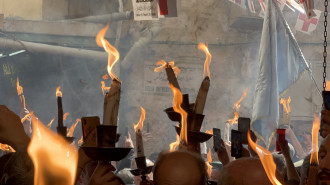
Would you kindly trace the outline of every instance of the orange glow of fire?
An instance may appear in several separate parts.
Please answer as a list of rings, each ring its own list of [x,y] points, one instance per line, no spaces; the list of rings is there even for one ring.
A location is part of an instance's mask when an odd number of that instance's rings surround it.
[[[173,70],[176,77],[177,77],[181,70],[176,66],[175,67],[175,63],[174,61],[168,62],[163,61],[165,60],[161,60],[157,62],[156,65],[156,66],[160,66],[156,68],[155,67],[154,72],[159,72],[164,68],[172,67]]]
[[[81,122],[81,120],[80,119],[76,119],[76,123],[72,125],[69,129],[67,133],[67,137],[73,137],[74,132],[76,127],[79,122]]]
[[[0,142],[0,150],[3,150],[5,152],[15,152],[15,150],[10,146],[6,144],[1,144]]]
[[[34,165],[34,185],[41,185],[54,184],[54,179],[56,179],[56,185],[74,185],[75,179],[78,160],[78,155],[77,151],[74,146],[69,143],[62,137],[53,132],[42,124],[33,114],[32,116],[33,132],[31,140],[28,147],[28,153]]]
[[[209,51],[208,46],[203,43],[201,43],[198,45],[198,49],[204,51],[206,55],[206,59],[204,63],[204,66],[203,79],[207,76],[210,78],[210,72],[209,67],[211,63],[212,56]]]
[[[54,117],[47,126],[47,127],[51,127],[53,122],[55,119]]]
[[[319,164],[318,157],[318,134],[320,127],[320,121],[319,117],[315,114],[314,113],[314,118],[312,130],[312,149],[310,161],[310,164]]]
[[[59,87],[61,86],[57,87],[56,92],[56,97],[62,97],[62,92],[60,90],[61,87]]]
[[[175,149],[179,146],[180,142],[180,138],[177,134],[176,137],[176,141],[171,143],[169,146],[170,148],[170,152],[173,152],[177,150]]]
[[[213,129],[209,129],[211,130],[207,130],[205,133],[209,134],[213,134]]]
[[[69,113],[65,113],[63,116],[63,120],[66,120],[69,115]]]
[[[108,61],[107,70],[109,75],[113,80],[115,79],[120,82],[120,81],[117,77],[112,71],[114,64],[119,60],[120,56],[120,55],[117,49],[113,46],[105,39],[105,35],[109,27],[109,23],[107,26],[100,30],[96,37],[96,42],[99,47],[103,47],[104,49],[108,54]]]
[[[78,142],[79,147],[83,142],[83,137],[82,135],[79,141]]]
[[[145,114],[146,112],[144,108],[143,107],[139,107],[141,108],[141,114],[140,119],[138,123],[133,125],[134,126],[134,130],[135,132],[142,131],[143,127],[143,123],[145,119]]]
[[[284,112],[287,114],[291,112],[290,104],[291,102],[291,97],[289,96],[287,100],[286,100],[282,98],[281,97],[280,104],[284,105],[283,106]]]
[[[206,163],[208,176],[211,177],[212,167],[212,165],[210,164],[212,161],[211,153],[211,149],[209,147],[209,150],[207,156],[208,161]]]
[[[262,147],[252,141],[251,136],[251,131],[248,131],[247,135],[248,137],[248,142],[251,147],[258,155],[261,162],[266,173],[268,178],[273,185],[281,185],[281,184],[276,177],[276,166],[274,162],[272,154],[269,151]]]
[[[246,88],[242,96],[239,101],[238,101],[234,104],[233,108],[235,112],[234,113],[234,118],[232,119],[227,120],[227,122],[229,122],[232,126],[235,122],[237,125],[238,121],[239,115],[238,113],[241,105],[240,104],[246,95],[247,93],[248,88]]]
[[[106,87],[105,84],[105,82],[103,81],[101,81],[101,87],[103,95],[105,95],[105,93],[110,91],[110,87]]]
[[[181,106],[183,99],[181,91],[173,86],[172,84],[169,84],[172,91],[174,97],[172,102],[174,111],[180,114],[181,116],[181,128],[180,137],[181,141],[182,141],[186,144],[188,144],[187,129],[187,113]]]

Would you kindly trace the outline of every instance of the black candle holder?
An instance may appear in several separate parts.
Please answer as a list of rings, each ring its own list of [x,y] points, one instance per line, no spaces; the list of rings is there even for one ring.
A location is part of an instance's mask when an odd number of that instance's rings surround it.
[[[83,146],[82,148],[88,157],[89,157],[94,160],[99,161],[119,161],[126,157],[129,153],[132,148],[129,148],[115,147],[116,142],[118,142],[120,135],[121,134],[117,134],[117,126],[107,125],[97,125],[96,128],[97,142],[97,146],[95,147],[87,146]]]
[[[206,141],[210,139],[213,135],[202,132],[200,132],[200,129],[202,125],[205,115],[199,114],[197,114],[193,112],[194,104],[189,104],[189,98],[188,94],[184,94],[183,97],[183,102],[181,106],[186,111],[188,115],[187,120],[187,133],[188,141],[196,142],[200,142],[201,143]],[[175,126],[176,131],[179,136],[181,131],[181,115],[178,113],[174,111],[173,107],[171,107],[164,110],[167,114],[170,120],[172,121],[179,122],[180,126]]]
[[[136,157],[135,160],[137,168],[138,169],[130,170],[130,172],[135,176],[140,176],[140,175],[144,176],[152,172],[153,166],[148,166],[147,168],[146,161],[146,157],[144,156],[140,157]]]
[[[67,127],[63,126],[58,126],[57,129],[57,134],[63,136],[61,137],[65,137],[63,138],[70,143],[71,143],[73,142],[75,138],[73,137],[67,137]]]

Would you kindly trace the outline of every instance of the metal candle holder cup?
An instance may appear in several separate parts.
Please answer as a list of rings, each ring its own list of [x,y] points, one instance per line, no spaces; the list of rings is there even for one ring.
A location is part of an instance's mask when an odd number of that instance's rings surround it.
[[[134,176],[145,175],[151,173],[153,166],[149,166],[147,167],[146,161],[146,157],[144,156],[140,157],[136,157],[135,160],[135,161],[137,168],[138,169],[130,170],[130,171]]]
[[[117,139],[117,126],[103,125],[98,125],[100,126],[96,126],[97,144],[98,147],[115,147],[115,146]]]

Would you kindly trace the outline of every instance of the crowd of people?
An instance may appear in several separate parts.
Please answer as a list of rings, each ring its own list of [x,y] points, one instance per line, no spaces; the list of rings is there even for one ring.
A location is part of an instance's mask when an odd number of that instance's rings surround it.
[[[208,173],[206,164],[207,158],[199,153],[192,151],[187,147],[182,146],[176,151],[159,151],[159,153],[154,153],[146,158],[146,162],[147,166],[153,166],[152,172],[148,174],[137,176],[132,175],[131,170],[137,168],[134,160],[135,156],[134,145],[130,135],[124,137],[123,147],[129,147],[133,148],[130,152],[123,160],[115,162],[106,162],[94,161],[88,157],[80,147],[78,150],[78,161],[75,185],[119,185],[128,184],[142,185],[146,184],[163,185],[206,185],[210,184],[227,185],[261,185],[272,184],[267,175],[258,154],[252,149],[250,145],[243,147],[243,157],[235,159],[230,156],[230,143],[221,140],[221,151],[214,150],[217,157],[209,164],[213,167],[211,173]],[[22,123],[20,117],[3,105],[0,105],[0,143],[9,144],[16,152],[8,152],[3,154],[0,159],[0,185],[33,185],[35,180],[34,175],[34,165],[27,152],[27,147],[30,141],[30,137],[26,133]],[[312,138],[311,133],[305,132],[299,140],[290,126],[284,126],[286,130],[286,140],[285,144],[280,142],[281,152],[276,152],[274,144],[275,140],[270,143],[269,151],[272,152],[274,161],[276,165],[276,179],[282,184],[288,184],[307,185],[309,176],[310,162],[310,155],[312,147]],[[322,138],[318,153],[319,159],[317,181],[317,185],[330,185],[330,111],[323,110],[321,114],[321,120],[320,135]],[[83,142],[82,146],[96,146],[96,131],[92,131]],[[252,133],[251,137],[254,142],[257,142],[257,137]],[[296,161],[302,161],[299,163],[293,163]],[[55,178],[53,184],[57,184]]]

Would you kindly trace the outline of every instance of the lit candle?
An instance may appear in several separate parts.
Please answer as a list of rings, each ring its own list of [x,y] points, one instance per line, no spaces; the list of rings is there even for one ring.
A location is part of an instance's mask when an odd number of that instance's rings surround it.
[[[110,91],[107,93],[106,94],[104,100],[104,108],[103,121],[103,125],[108,125],[117,126],[118,116],[119,105],[120,101],[121,83],[119,80],[115,79],[113,79],[111,85]]]
[[[56,91],[57,102],[58,108],[58,127],[62,127],[64,126],[63,123],[63,113],[62,98],[62,92],[60,90],[61,87],[58,87]]]

